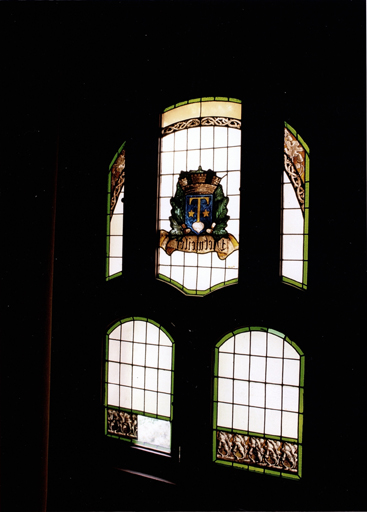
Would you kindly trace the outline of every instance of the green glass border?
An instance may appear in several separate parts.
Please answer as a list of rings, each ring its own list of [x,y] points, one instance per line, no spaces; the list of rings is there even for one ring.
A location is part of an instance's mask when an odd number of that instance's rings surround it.
[[[191,296],[196,296],[200,297],[205,296],[212,292],[225,287],[234,285],[238,283],[238,278],[232,279],[228,281],[223,282],[208,288],[205,290],[195,290],[189,289],[185,287],[176,281],[162,274],[158,273],[156,277],[158,281],[159,280],[167,283],[173,286],[186,295]]]
[[[202,102],[215,101],[223,101],[242,104],[242,100],[235,98],[216,96],[218,97],[209,96],[211,97],[204,97],[191,99],[177,103],[168,107],[164,108],[163,113],[165,113],[175,108],[189,104]],[[112,167],[113,163],[111,163]]]

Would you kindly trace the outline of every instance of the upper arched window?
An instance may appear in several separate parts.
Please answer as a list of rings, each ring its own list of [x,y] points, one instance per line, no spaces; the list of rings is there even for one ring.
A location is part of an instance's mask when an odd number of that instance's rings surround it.
[[[108,330],[106,342],[105,373],[105,432],[108,436],[117,437],[134,444],[159,451],[170,453],[171,449],[171,426],[173,411],[174,344],[172,339],[164,328],[152,320],[144,318],[133,317],[123,319]]]
[[[284,135],[284,168],[282,182],[282,212],[281,235],[281,275],[284,282],[303,289],[307,289],[308,265],[308,239],[309,217],[309,148],[297,132],[285,122]]]
[[[158,279],[168,282],[187,294],[204,295],[220,287],[238,282],[239,221],[241,154],[241,102],[235,99],[210,97],[191,100],[167,108],[161,116],[161,131],[159,161],[159,204],[158,227],[159,232],[158,269],[157,275]]]
[[[125,141],[115,155],[109,167],[107,197],[107,231],[106,262],[106,276],[107,280],[115,276],[121,275],[123,266],[123,228],[124,206],[125,163]]]
[[[257,327],[239,329],[224,336],[215,349],[213,425],[213,460],[217,463],[290,478],[299,478],[301,474],[301,461],[303,416],[304,355],[298,346],[278,331]]]

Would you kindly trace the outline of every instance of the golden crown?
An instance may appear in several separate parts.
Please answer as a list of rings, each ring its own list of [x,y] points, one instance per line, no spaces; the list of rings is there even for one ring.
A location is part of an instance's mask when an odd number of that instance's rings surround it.
[[[198,170],[182,171],[179,177],[179,183],[185,194],[213,194],[220,182],[221,178],[217,176],[215,172],[211,170],[203,171],[200,165]]]

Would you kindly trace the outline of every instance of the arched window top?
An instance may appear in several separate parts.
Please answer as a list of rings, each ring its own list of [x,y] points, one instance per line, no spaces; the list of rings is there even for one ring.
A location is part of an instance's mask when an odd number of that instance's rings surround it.
[[[303,416],[304,355],[301,349],[285,335],[275,330],[261,327],[246,327],[229,333],[218,342],[215,348],[213,420],[213,459],[215,463],[296,479],[301,477],[301,458],[302,450]]]

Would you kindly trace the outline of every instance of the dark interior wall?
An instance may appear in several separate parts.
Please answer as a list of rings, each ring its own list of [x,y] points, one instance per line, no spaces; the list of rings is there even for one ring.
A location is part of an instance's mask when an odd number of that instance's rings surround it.
[[[4,309],[9,320],[2,336],[3,388],[1,487],[3,510],[41,510],[45,495],[43,475],[47,456],[47,360],[51,278],[54,177],[58,166],[52,318],[50,424],[48,510],[363,510],[364,449],[361,437],[366,418],[364,392],[366,385],[364,363],[365,255],[365,9],[364,2],[143,2],[2,4],[2,38],[9,51],[4,56],[4,121],[2,125],[2,165],[6,179],[3,197],[6,249]],[[235,96],[243,101],[243,131],[240,284],[200,299],[190,298],[154,279],[158,116],[162,109],[179,101],[207,95]],[[227,330],[248,325],[265,325],[284,332],[306,352],[304,471],[302,482],[290,482],[210,465],[210,396],[213,346]],[[115,463],[122,468],[131,455],[119,447],[105,444],[101,400],[101,355],[106,327],[119,318],[136,315],[152,317],[166,327],[177,342],[177,428],[182,444],[182,462],[174,467],[136,455],[130,466],[166,479],[169,470],[176,486],[112,470]],[[311,149],[310,274],[307,294],[279,284],[278,277],[279,184],[284,120],[297,129]],[[106,185],[108,165],[122,141],[127,140],[127,181],[124,276],[108,283],[104,281]]]

